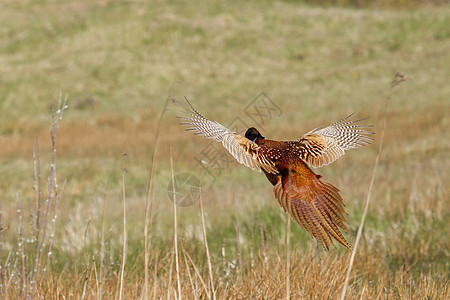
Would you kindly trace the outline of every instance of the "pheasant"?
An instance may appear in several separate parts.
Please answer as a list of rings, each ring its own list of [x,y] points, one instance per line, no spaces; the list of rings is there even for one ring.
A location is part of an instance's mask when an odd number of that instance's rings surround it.
[[[340,230],[349,232],[346,226],[348,222],[345,217],[345,206],[337,188],[333,185],[321,179],[322,176],[314,173],[311,168],[318,168],[331,163],[343,155],[347,150],[368,145],[373,139],[369,136],[375,133],[369,130],[372,125],[356,124],[364,119],[350,120],[353,114],[327,127],[319,127],[305,134],[297,140],[289,141],[278,141],[267,139],[254,127],[249,128],[243,136],[233,132],[217,122],[209,120],[196,110],[186,98],[189,107],[183,107],[184,116],[176,117],[182,120],[180,124],[188,127],[186,130],[221,143],[239,163],[259,172],[263,172],[273,186],[273,192],[281,207],[327,251],[332,244],[334,239],[347,248],[352,249]]]

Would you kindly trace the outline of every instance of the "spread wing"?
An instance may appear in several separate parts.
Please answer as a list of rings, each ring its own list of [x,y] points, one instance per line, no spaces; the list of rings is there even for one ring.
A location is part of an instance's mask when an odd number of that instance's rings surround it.
[[[353,120],[347,120],[354,114],[351,114],[345,118],[325,128],[318,128],[311,131],[304,135],[296,142],[296,146],[300,149],[302,159],[311,166],[317,168],[331,163],[340,157],[345,154],[345,150],[361,147],[370,144],[373,139],[369,136],[375,133],[366,129],[373,127],[373,125],[355,124],[365,119]]]
[[[273,189],[275,196],[285,211],[302,227],[313,237],[320,243],[325,250],[329,250],[329,246],[333,244],[332,238],[336,240],[347,248],[352,249],[341,232],[340,229],[348,231],[345,225],[346,221],[343,200],[339,194],[339,190],[331,184],[320,180],[318,175],[313,174],[314,178],[305,182],[299,172],[290,172],[279,179]]]
[[[261,172],[262,169],[270,173],[277,173],[273,163],[263,155],[258,145],[246,138],[236,133],[231,131],[219,123],[218,122],[209,120],[197,111],[186,98],[186,101],[189,106],[188,108],[182,106],[185,116],[178,116],[177,118],[184,120],[179,124],[188,126],[187,131],[193,131],[195,135],[200,135],[221,143],[232,155],[238,162],[254,170]]]

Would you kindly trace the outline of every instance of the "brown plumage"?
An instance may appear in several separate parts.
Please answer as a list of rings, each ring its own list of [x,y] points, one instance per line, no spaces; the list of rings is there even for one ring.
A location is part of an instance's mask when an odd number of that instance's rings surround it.
[[[217,122],[209,120],[201,114],[186,100],[189,106],[184,112],[186,116],[177,117],[184,120],[180,124],[188,126],[187,130],[222,143],[238,162],[254,170],[264,173],[273,186],[273,191],[281,207],[302,227],[306,230],[328,251],[333,242],[333,238],[350,250],[351,247],[339,229],[347,231],[344,204],[337,188],[328,182],[321,180],[321,176],[314,173],[310,167],[317,168],[331,163],[344,154],[345,150],[367,145],[373,140],[368,136],[374,133],[367,130],[372,125],[364,125],[356,124],[359,120],[349,120],[351,115],[327,127],[314,129],[297,140],[291,141],[277,141],[265,139],[256,128],[249,128],[244,137],[229,130]]]

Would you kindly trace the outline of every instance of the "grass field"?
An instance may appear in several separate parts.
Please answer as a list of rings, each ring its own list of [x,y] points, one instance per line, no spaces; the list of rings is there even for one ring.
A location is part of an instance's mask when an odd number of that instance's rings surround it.
[[[186,133],[175,118],[176,108],[168,99],[189,99],[202,114],[227,126],[235,119],[251,127],[259,124],[246,113],[264,92],[279,109],[260,126],[263,136],[281,140],[294,139],[320,125],[326,125],[356,111],[358,116],[367,117],[377,133],[372,146],[351,151],[330,166],[315,170],[340,189],[346,205],[351,233],[345,236],[353,245],[361,217],[380,138],[380,126],[392,78],[398,71],[409,79],[394,90],[387,117],[387,128],[364,230],[346,294],[348,299],[450,299],[449,129],[450,125],[450,6],[437,4],[407,5],[415,1],[390,1],[402,4],[359,8],[344,6],[316,6],[299,1],[212,1],[204,4],[191,1],[5,1],[0,4],[0,193],[0,296],[5,299],[33,297],[46,299],[157,298],[278,299],[290,296],[294,299],[334,299],[340,297],[351,254],[340,245],[326,252],[292,221],[286,245],[286,216],[273,195],[272,188],[264,176],[233,162],[212,177],[201,175],[203,215],[198,204],[176,207],[177,223],[174,227],[174,207],[168,196],[172,174],[195,173],[210,141]],[[49,130],[60,92],[69,99],[56,136],[56,161],[52,161],[52,146]],[[37,135],[40,157],[33,160],[33,145],[37,155]],[[147,193],[151,174],[153,191]]]

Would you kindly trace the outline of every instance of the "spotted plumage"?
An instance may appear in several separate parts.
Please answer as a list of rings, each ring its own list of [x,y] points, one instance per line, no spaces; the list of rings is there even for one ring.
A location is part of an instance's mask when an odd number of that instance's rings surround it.
[[[244,136],[229,130],[217,122],[209,120],[201,114],[186,100],[189,107],[183,110],[184,116],[177,117],[183,120],[180,124],[188,126],[187,130],[222,143],[238,162],[254,170],[264,173],[273,186],[273,191],[281,207],[302,227],[306,230],[328,251],[333,242],[333,238],[350,250],[351,247],[340,230],[348,231],[343,200],[339,194],[339,190],[331,184],[322,180],[320,175],[315,174],[310,167],[317,168],[331,163],[343,155],[346,150],[367,145],[373,140],[370,136],[374,132],[367,130],[373,126],[356,124],[362,120],[350,120],[351,115],[327,127],[314,129],[297,140],[291,141],[277,141],[264,138],[256,128],[249,128]]]

